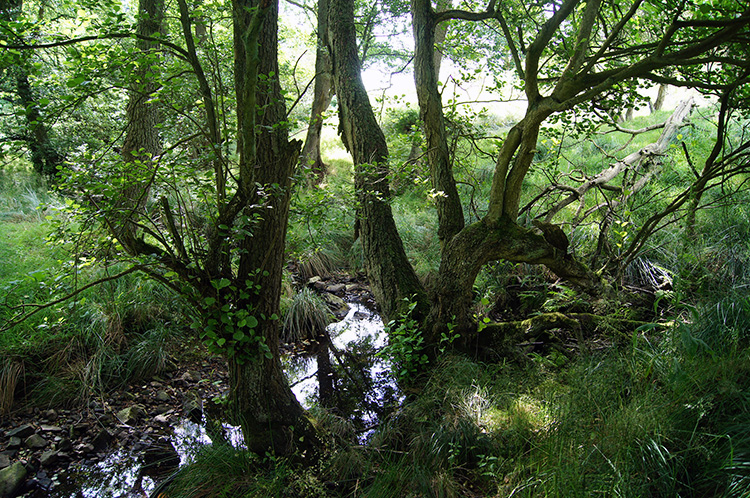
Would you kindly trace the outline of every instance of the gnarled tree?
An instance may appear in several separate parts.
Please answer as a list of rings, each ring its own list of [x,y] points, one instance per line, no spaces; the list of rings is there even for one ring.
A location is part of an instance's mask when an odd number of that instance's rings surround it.
[[[454,323],[468,340],[474,329],[469,314],[474,281],[484,264],[497,260],[541,264],[590,293],[601,294],[608,285],[578,260],[556,249],[542,235],[518,224],[519,207],[528,175],[534,159],[541,127],[550,117],[586,107],[606,93],[621,91],[620,86],[639,79],[702,88],[716,88],[730,83],[717,83],[710,74],[690,69],[712,67],[731,67],[741,72],[749,67],[745,57],[736,57],[749,36],[750,8],[727,1],[720,9],[690,9],[686,3],[666,4],[640,0],[626,2],[569,0],[530,5],[490,1],[484,13],[455,10],[436,11],[429,0],[411,0],[415,43],[415,76],[421,115],[424,123],[432,185],[436,192],[439,232],[442,250],[439,272],[431,292],[430,311],[426,321],[426,336],[435,344],[448,323]],[[525,115],[508,132],[497,151],[490,195],[483,219],[465,226],[446,141],[441,99],[433,67],[435,27],[447,21],[479,21],[495,23],[505,38],[508,56],[522,81],[527,104]],[[393,305],[382,302],[401,297],[382,288],[378,293],[384,308],[393,310]],[[334,73],[349,65],[340,53],[334,52]],[[339,93],[346,92],[344,85],[355,86],[354,78],[337,77]],[[342,114],[344,131],[353,126],[354,118]],[[369,267],[379,267],[383,259],[369,261]],[[356,130],[364,136],[374,133],[369,128]],[[398,262],[404,273],[410,270],[404,262]],[[332,32],[332,46],[341,43]],[[380,279],[374,278],[373,286],[381,285]]]

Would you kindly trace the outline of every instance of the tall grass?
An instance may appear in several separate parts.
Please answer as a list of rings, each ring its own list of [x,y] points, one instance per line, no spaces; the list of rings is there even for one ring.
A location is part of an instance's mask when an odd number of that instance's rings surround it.
[[[136,275],[105,283],[90,289],[65,302],[44,309],[24,321],[13,325],[16,319],[36,306],[64,296],[73,289],[108,275],[107,271],[115,271],[94,265],[76,269],[74,283],[70,275],[69,255],[64,247],[46,243],[50,228],[45,220],[58,216],[53,209],[43,207],[63,204],[56,196],[48,192],[46,184],[29,172],[15,171],[12,176],[6,171],[0,173],[0,216],[5,216],[5,222],[0,224],[0,325],[0,359],[0,398],[3,410],[9,410],[19,396],[51,405],[73,403],[120,383],[139,378],[146,378],[168,367],[177,343],[185,340],[186,313],[182,302],[161,286]]]

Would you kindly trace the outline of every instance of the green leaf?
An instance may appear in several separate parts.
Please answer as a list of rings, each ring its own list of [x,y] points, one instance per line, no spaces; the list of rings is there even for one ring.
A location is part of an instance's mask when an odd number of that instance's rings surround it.
[[[65,85],[69,88],[73,88],[76,87],[80,85],[85,81],[85,77],[81,76],[77,77],[67,81]]]

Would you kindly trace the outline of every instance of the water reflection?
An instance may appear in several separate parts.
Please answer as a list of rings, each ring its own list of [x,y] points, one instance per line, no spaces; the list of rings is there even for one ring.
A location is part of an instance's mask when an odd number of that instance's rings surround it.
[[[386,363],[375,355],[386,343],[387,338],[380,318],[359,303],[351,303],[349,312],[342,320],[327,327],[327,334],[300,354],[290,355],[284,359],[285,369],[298,399],[307,409],[317,402],[335,415],[351,420],[360,438],[364,442],[372,431],[378,420],[400,403],[402,397]],[[120,450],[97,462],[75,465],[54,477],[49,488],[31,493],[30,498],[142,498],[148,496],[165,476],[151,473],[143,464],[149,450],[148,446],[145,452],[137,453]],[[241,430],[220,420],[220,414],[207,410],[201,425],[184,418],[172,427],[172,432],[164,442],[181,466],[189,463],[201,446],[220,441],[239,447],[244,446]]]
[[[386,344],[387,338],[381,318],[359,303],[350,303],[350,310],[342,320],[326,327],[327,335],[320,338],[303,352],[286,358],[286,370],[292,389],[300,402],[306,409],[317,403],[337,415],[351,420],[364,441],[378,420],[400,402],[401,396],[387,364],[376,355]]]

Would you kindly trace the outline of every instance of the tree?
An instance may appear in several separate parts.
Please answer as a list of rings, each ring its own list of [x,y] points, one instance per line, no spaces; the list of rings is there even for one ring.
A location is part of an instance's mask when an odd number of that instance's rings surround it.
[[[18,53],[10,53],[7,60],[2,64],[9,66],[6,70],[14,81],[16,93],[21,110],[26,122],[25,127],[20,135],[14,138],[26,143],[30,152],[31,161],[35,171],[44,176],[53,177],[57,172],[57,167],[64,162],[64,155],[57,150],[50,137],[50,132],[42,114],[42,106],[39,99],[35,96],[29,76],[31,72],[28,54]],[[21,24],[25,23],[22,17],[23,4],[22,0],[5,0],[0,3],[0,18],[7,23],[13,21]],[[4,39],[14,40],[16,34],[14,30],[4,30],[0,35]]]
[[[735,79],[748,69],[747,60],[741,56],[750,21],[750,9],[727,1],[718,8],[687,9],[685,3],[665,4],[639,0],[623,2],[567,0],[561,3],[543,2],[532,6],[491,1],[483,13],[452,9],[436,12],[428,0],[412,0],[412,10],[415,45],[415,74],[421,116],[424,121],[432,184],[436,192],[439,232],[442,248],[440,268],[431,290],[430,309],[425,328],[428,340],[435,345],[448,323],[453,323],[469,343],[475,330],[470,317],[473,284],[480,269],[487,263],[496,260],[541,264],[595,296],[605,292],[609,285],[577,259],[556,249],[543,235],[519,224],[519,208],[526,178],[532,165],[540,130],[549,119],[567,119],[572,110],[590,116],[584,109],[605,95],[617,97],[618,106],[628,104],[623,97],[635,91],[633,84],[640,79],[707,89],[730,85],[711,81],[717,74],[701,73],[703,67],[730,67]],[[524,117],[510,129],[498,149],[489,202],[482,220],[466,225],[445,141],[445,122],[433,68],[435,26],[451,20],[495,22],[506,39],[507,55],[516,70],[528,103]],[[381,286],[379,297],[392,303],[402,295],[391,291],[378,275],[374,275],[373,286]],[[344,94],[344,85],[359,86],[353,77],[344,79],[337,75],[337,92]],[[343,55],[334,53],[334,73],[348,64]],[[399,272],[408,273],[407,263],[399,261]],[[370,268],[384,263],[383,259],[369,261]],[[381,167],[386,158],[373,154]],[[668,71],[678,69],[680,76],[668,76]],[[342,119],[346,140],[349,123]],[[393,304],[382,304],[386,311],[394,309]],[[363,135],[373,133],[369,128],[358,132]],[[332,45],[339,43],[332,33]]]
[[[122,84],[130,90],[126,115],[128,122],[120,152],[106,156],[81,155],[67,172],[63,190],[78,200],[69,204],[79,223],[70,226],[67,236],[91,251],[90,255],[132,265],[121,274],[140,271],[174,290],[191,304],[195,313],[195,328],[211,350],[227,357],[230,376],[229,406],[233,420],[240,425],[249,450],[288,455],[316,447],[314,431],[286,381],[279,357],[279,302],[292,177],[302,143],[289,140],[285,104],[280,87],[277,54],[278,4],[271,0],[236,0],[232,2],[232,41],[234,86],[236,103],[236,128],[222,123],[223,108],[216,103],[230,96],[214,94],[223,89],[220,71],[207,72],[193,37],[193,21],[186,0],[178,0],[176,16],[162,16],[162,1],[142,0],[136,30],[128,30],[120,15],[104,34],[92,33],[76,39],[56,38],[48,42],[15,44],[13,50],[32,50],[39,47],[82,46],[80,74],[67,85],[85,95],[97,74],[104,72],[101,61],[87,56],[109,49],[108,40],[134,38],[136,46],[111,49],[110,68],[127,78]],[[163,33],[160,19],[179,19],[178,29]],[[206,156],[192,161],[195,142]],[[227,154],[229,142],[238,153],[236,161]],[[98,44],[91,51],[86,43]]]
[[[403,300],[424,294],[422,287],[406,256],[400,236],[394,222],[389,201],[391,195],[388,177],[388,150],[384,135],[378,125],[361,78],[360,62],[357,52],[353,2],[349,0],[330,0],[328,18],[330,50],[333,64],[333,75],[338,94],[342,140],[353,157],[355,168],[355,186],[357,205],[357,212],[367,273],[373,284],[372,289],[385,317],[395,317]]]

